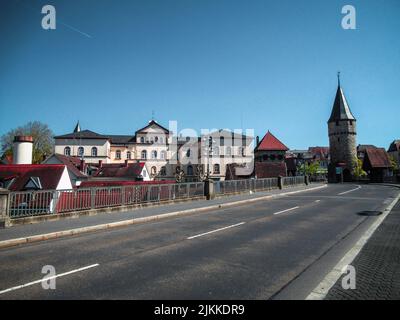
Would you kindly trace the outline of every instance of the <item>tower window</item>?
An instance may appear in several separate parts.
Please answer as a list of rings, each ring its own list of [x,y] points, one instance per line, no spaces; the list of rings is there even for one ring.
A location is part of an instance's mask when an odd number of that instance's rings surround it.
[[[353,121],[351,119],[350,123],[351,127],[353,125]]]

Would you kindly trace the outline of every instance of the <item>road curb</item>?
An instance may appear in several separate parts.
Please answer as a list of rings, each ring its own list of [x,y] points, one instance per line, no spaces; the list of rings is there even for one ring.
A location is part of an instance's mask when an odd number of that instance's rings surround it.
[[[336,265],[325,277],[312,291],[306,298],[305,300],[323,300],[329,292],[330,290],[341,277],[346,266],[350,265],[356,257],[360,252],[369,239],[380,225],[390,213],[393,208],[397,203],[400,199],[400,192],[397,197],[385,208],[383,212],[379,217],[368,229],[361,237],[357,242],[344,256]]]
[[[97,231],[123,227],[126,226],[161,220],[168,218],[215,210],[227,208],[259,201],[271,199],[298,193],[316,190],[327,187],[327,184],[326,184],[312,188],[287,192],[271,195],[263,196],[255,198],[237,201],[229,203],[213,205],[205,207],[183,210],[162,214],[139,218],[130,219],[121,221],[97,225],[60,231],[44,234],[36,235],[0,241],[0,248],[6,248],[24,244],[32,243],[54,239]]]

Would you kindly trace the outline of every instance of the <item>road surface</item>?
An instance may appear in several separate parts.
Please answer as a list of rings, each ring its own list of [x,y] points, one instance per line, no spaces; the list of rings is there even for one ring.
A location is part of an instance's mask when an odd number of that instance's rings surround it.
[[[162,221],[65,238],[0,250],[0,299],[304,299],[357,241],[377,217],[373,214],[383,209],[398,195],[399,190],[391,186],[343,184],[339,185],[330,185],[326,188],[240,206],[170,219]],[[55,279],[56,289],[43,289],[40,281],[44,276],[41,269],[47,265],[54,266],[57,275]]]

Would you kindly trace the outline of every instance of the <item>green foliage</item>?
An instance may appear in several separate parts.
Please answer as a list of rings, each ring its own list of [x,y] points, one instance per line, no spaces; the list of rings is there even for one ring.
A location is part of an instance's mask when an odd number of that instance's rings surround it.
[[[362,160],[357,158],[355,160],[355,164],[353,172],[354,177],[358,179],[363,177],[367,176],[367,174],[362,168]]]
[[[317,161],[315,161],[310,164],[306,162],[305,171],[306,175],[310,175],[312,176],[317,174],[320,168],[320,163]],[[298,167],[298,172],[302,174],[304,174],[304,164],[300,164]]]
[[[398,172],[399,171],[399,167],[396,161],[393,156],[389,155],[389,157],[391,164],[391,168],[394,172]]]
[[[14,137],[20,135],[25,135],[32,136],[34,141],[33,146],[33,163],[41,163],[46,156],[50,155],[53,151],[53,133],[47,125],[42,123],[38,121],[34,121],[26,124],[17,128],[11,130],[5,134],[0,138],[1,148],[1,154],[12,154],[12,149]]]

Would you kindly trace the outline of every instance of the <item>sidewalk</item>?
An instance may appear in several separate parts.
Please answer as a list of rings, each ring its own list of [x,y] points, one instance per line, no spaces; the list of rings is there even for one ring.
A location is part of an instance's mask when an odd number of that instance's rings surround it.
[[[355,267],[356,275],[356,289],[352,290],[344,290],[341,285],[343,276],[339,279],[331,289],[325,299],[330,300],[396,300],[400,299],[400,202],[398,202],[391,212],[381,224],[362,249],[351,265]]]
[[[64,219],[33,224],[19,225],[4,229],[0,229],[0,248],[6,246],[5,241],[12,239],[18,239],[60,232],[67,230],[89,228],[93,229],[95,226],[111,224],[122,226],[126,221],[128,225],[137,222],[153,221],[163,217],[161,215],[168,215],[188,214],[200,211],[213,210],[231,205],[240,204],[247,202],[255,201],[260,198],[282,196],[288,193],[309,190],[324,186],[324,184],[315,183],[308,186],[293,187],[280,190],[279,189],[265,192],[259,192],[251,194],[243,194],[223,197],[212,200],[198,200],[187,202],[154,206],[142,208],[127,212],[100,214],[92,216],[84,216],[77,218]],[[88,232],[88,230],[76,230],[75,234],[84,232]],[[65,236],[60,234],[51,238],[56,238],[60,236]],[[98,230],[110,228],[105,226]],[[45,240],[49,238],[34,240],[35,241]],[[31,242],[29,239],[24,242]],[[241,201],[241,203],[236,202]]]

